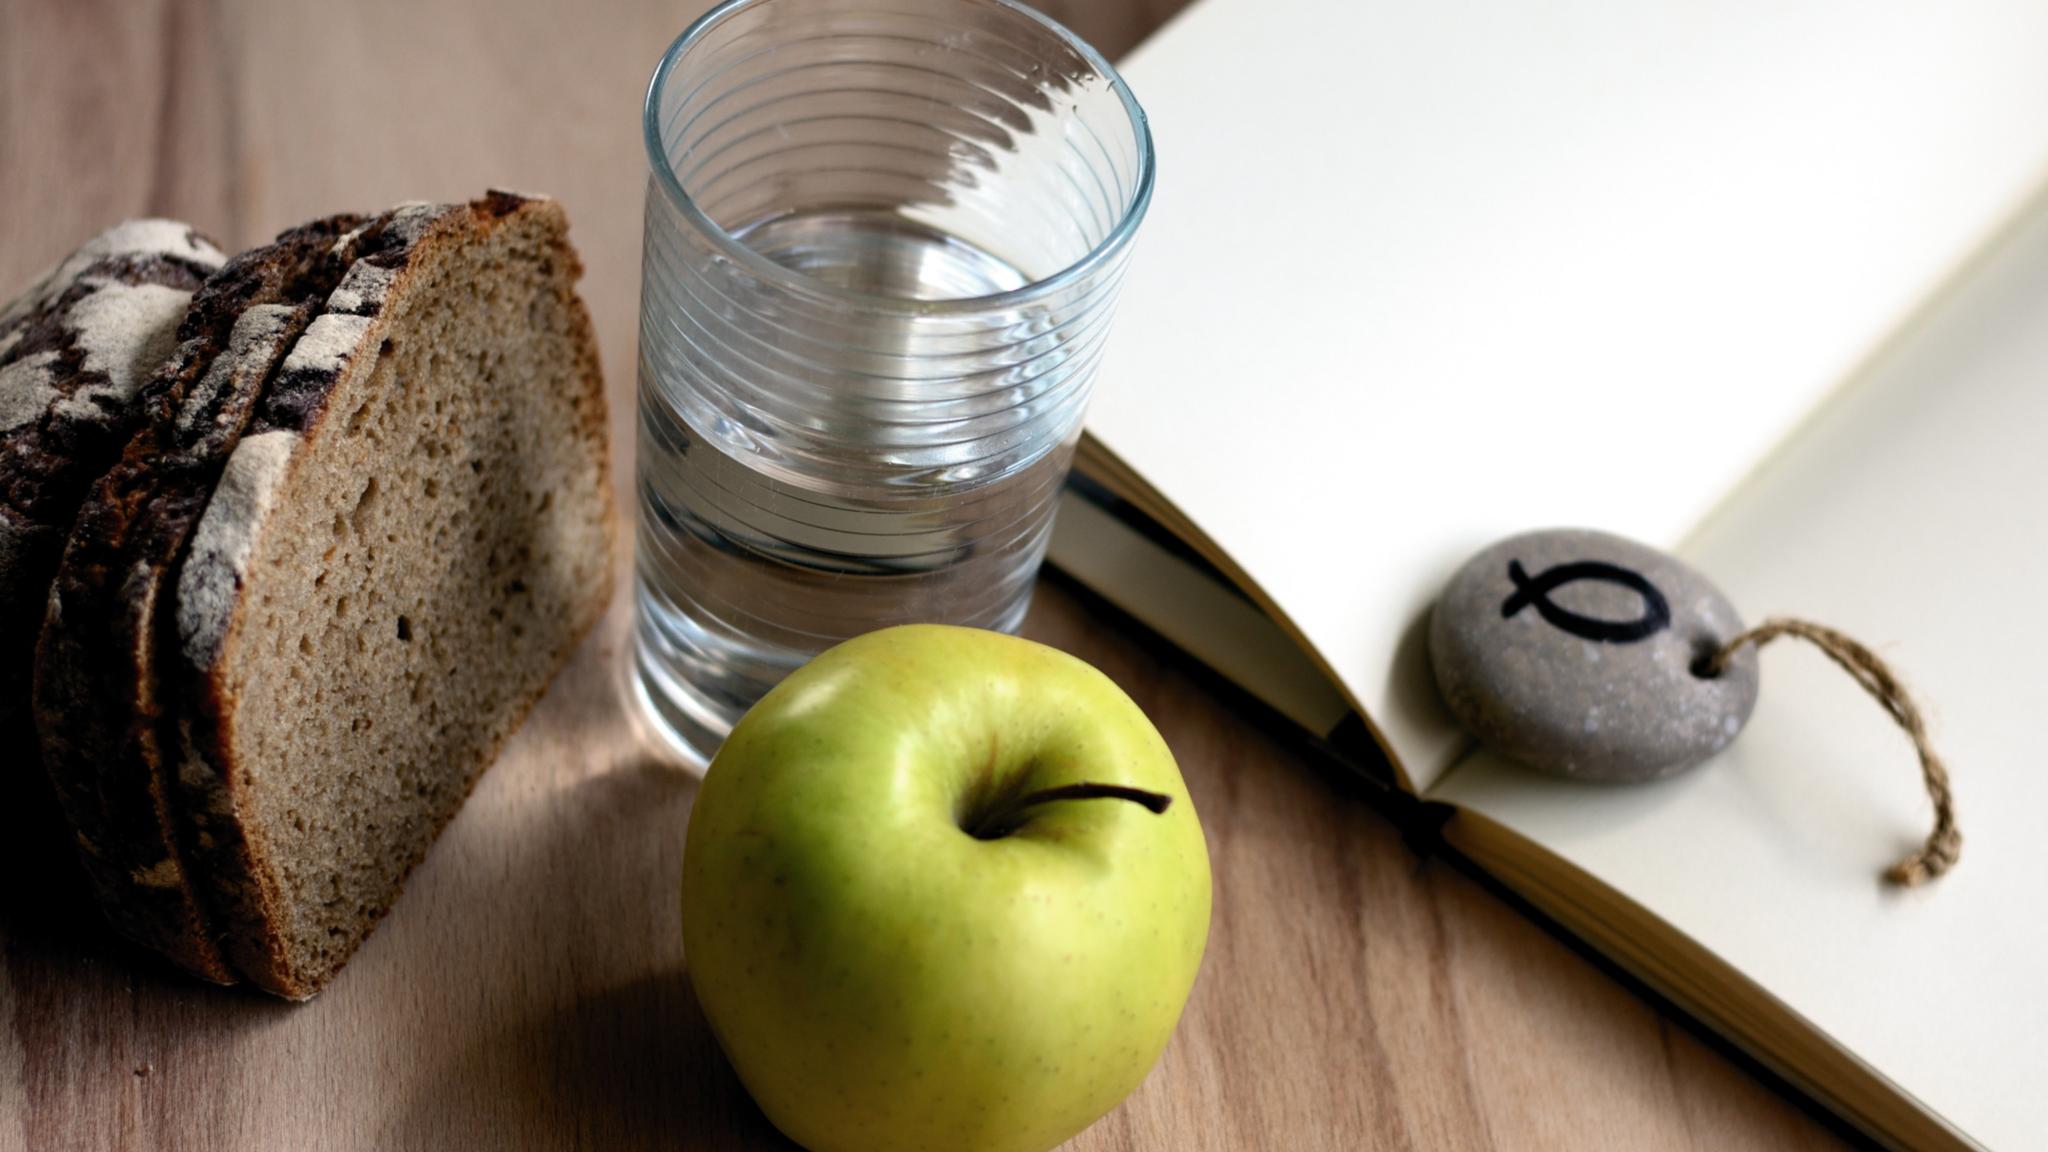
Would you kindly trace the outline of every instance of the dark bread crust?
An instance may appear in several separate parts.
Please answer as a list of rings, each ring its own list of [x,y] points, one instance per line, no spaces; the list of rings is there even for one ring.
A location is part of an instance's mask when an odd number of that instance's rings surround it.
[[[268,376],[296,333],[308,324],[348,266],[346,237],[361,218],[339,215],[286,232],[272,244],[237,257],[205,283],[187,311],[178,352],[146,386],[142,400],[147,422],[91,490],[77,519],[51,594],[36,667],[35,706],[44,759],[103,911],[116,930],[205,979],[228,984],[236,979],[214,941],[211,919],[191,885],[160,769],[176,752],[163,736],[176,704],[162,693],[158,664],[171,636],[170,581],[192,525],[201,513],[224,461],[240,438]]]
[[[237,596],[233,612],[217,642],[183,648],[186,708],[185,761],[178,780],[180,809],[194,824],[200,869],[224,928],[223,945],[236,968],[257,985],[283,998],[304,999],[316,994],[347,960],[313,971],[295,956],[285,932],[288,896],[270,852],[271,831],[255,821],[247,790],[253,786],[246,766],[233,762],[237,702],[227,676],[247,596]],[[383,274],[361,278],[374,289],[352,312],[371,319],[354,333],[346,353],[315,370],[283,370],[267,392],[250,434],[285,432],[301,437],[287,464],[295,469],[328,420],[330,399],[348,373],[371,371],[385,337],[388,306],[409,291],[418,272],[442,253],[476,241],[517,213],[561,213],[554,202],[495,191],[479,200],[429,211],[419,207],[377,247],[367,250],[362,260]],[[573,323],[578,363],[576,405],[579,426],[563,433],[606,449],[606,405],[593,327],[572,283],[581,276],[581,262],[567,242],[563,220],[552,257],[566,271],[563,304]],[[558,668],[600,616],[606,597],[596,595],[553,662]],[[417,866],[459,804],[438,815],[440,821],[401,870],[404,875]],[[358,927],[350,946],[360,943],[397,898],[396,891]],[[500,743],[546,691],[544,682],[517,704],[515,721],[499,735]],[[495,746],[468,768],[464,796],[496,756]],[[607,520],[607,541],[616,528]]]
[[[227,257],[191,226],[174,221],[131,221],[92,238],[0,311],[0,399],[9,411],[0,428],[0,747],[8,750],[0,774],[0,870],[23,881],[0,899],[0,916],[18,925],[84,923],[91,901],[83,876],[68,863],[75,854],[66,821],[40,764],[29,701],[37,635],[67,534],[89,484],[112,463],[136,422],[140,397],[127,388],[170,352],[191,294]],[[133,306],[137,288],[149,297],[138,312]]]
[[[43,608],[70,527],[89,485],[112,464],[137,422],[138,398],[114,395],[106,369],[87,367],[88,349],[77,325],[81,308],[108,288],[154,286],[189,296],[227,258],[208,240],[189,227],[165,221],[155,225],[183,231],[182,251],[123,251],[110,242],[120,229],[98,236],[0,315],[0,368],[39,362],[53,393],[33,416],[0,431],[0,735],[11,743],[24,737],[29,718],[26,702]],[[137,346],[159,333],[130,333]],[[94,245],[113,249],[93,259]]]
[[[113,462],[135,425],[138,405],[101,394],[80,405],[53,404],[33,420],[0,433],[0,509],[26,522],[67,527],[89,484]],[[87,353],[68,321],[76,306],[110,282],[128,286],[157,285],[192,294],[227,259],[209,240],[187,227],[186,237],[195,254],[115,253],[90,262],[46,304],[21,311],[0,324],[0,366],[53,352],[52,381],[60,398],[74,397],[95,383],[105,383],[107,374],[86,369]]]

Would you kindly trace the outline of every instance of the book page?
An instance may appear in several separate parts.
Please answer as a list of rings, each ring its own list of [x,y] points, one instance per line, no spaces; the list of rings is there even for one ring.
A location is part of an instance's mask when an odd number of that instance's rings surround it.
[[[2022,201],[2048,164],[2047,6],[2019,0],[1773,0],[1769,3],[1646,5],[1620,0],[1324,3],[1320,0],[1203,0],[1130,58],[1125,71],[1157,134],[1159,174],[1087,424],[1091,432],[1177,506],[1258,584],[1313,644],[1419,786],[1427,784],[1460,747],[1429,692],[1420,639],[1425,606],[1462,558],[1509,531],[1586,523],[1668,545],[1728,491]]]
[[[1337,689],[1265,614],[1218,579],[1171,555],[1167,550],[1122,525],[1113,514],[1070,489],[1062,494],[1054,532],[1067,574],[1163,636],[1309,733],[1326,736],[1344,719],[1349,707]]]
[[[1865,379],[1836,400],[1681,550],[1751,617],[1790,613],[1828,623],[1866,642],[1891,663],[1929,710],[1932,736],[1953,774],[1965,850],[1955,871],[1924,888],[1902,892],[1879,884],[1879,871],[1924,838],[1932,817],[1909,741],[1878,705],[1814,650],[1785,640],[1763,650],[1760,705],[1747,728],[1724,755],[1675,779],[1647,786],[1596,788],[1549,780],[1482,755],[1457,765],[1431,794],[1502,823],[1594,876],[1722,958],[1921,1103],[1987,1148],[2035,1148],[2048,1130],[2048,918],[2041,915],[2048,872],[2048,770],[2043,769],[2048,683],[2048,336],[2048,211],[2043,211]]]

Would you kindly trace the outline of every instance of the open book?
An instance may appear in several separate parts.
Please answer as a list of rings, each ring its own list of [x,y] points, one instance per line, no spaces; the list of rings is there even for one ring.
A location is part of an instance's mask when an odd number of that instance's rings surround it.
[[[2036,724],[2048,694],[2048,242],[2048,7],[2028,0],[1662,5],[1203,0],[1127,61],[1125,72],[1153,118],[1162,174],[1052,549],[1055,563],[1318,737],[1364,723],[1385,755],[1360,758],[1405,792],[1452,810],[1443,839],[1551,915],[1884,1143],[1900,1148],[2039,1148],[2048,1138],[2048,783]],[[1932,708],[1935,740],[1954,772],[1966,848],[1957,870],[1921,890],[1887,890],[1880,871],[1924,835],[1931,817],[1908,742],[1862,691],[1814,651],[1784,644],[1761,653],[1762,701],[1744,734],[1714,761],[1655,785],[1595,787],[1535,775],[1471,747],[1437,702],[1423,643],[1431,600],[1465,557],[1506,534],[1549,526],[1594,526],[1675,550],[1718,583],[1746,615],[1795,614],[1838,626],[1884,653]]]

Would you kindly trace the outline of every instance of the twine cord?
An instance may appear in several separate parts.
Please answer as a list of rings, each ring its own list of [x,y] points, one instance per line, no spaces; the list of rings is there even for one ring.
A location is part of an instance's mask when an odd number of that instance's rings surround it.
[[[1935,824],[1924,845],[1886,871],[1886,880],[1909,888],[1937,878],[1957,863],[1962,843],[1948,771],[1929,741],[1922,713],[1885,661],[1852,638],[1824,626],[1792,618],[1771,618],[1727,641],[1706,663],[1704,671],[1710,676],[1718,675],[1732,656],[1747,644],[1760,648],[1783,635],[1811,642],[1875,698],[1912,741],[1919,758],[1925,786],[1935,811]]]

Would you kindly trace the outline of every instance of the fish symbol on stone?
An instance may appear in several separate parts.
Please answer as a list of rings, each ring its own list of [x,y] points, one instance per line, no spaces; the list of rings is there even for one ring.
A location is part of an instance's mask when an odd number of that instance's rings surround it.
[[[1532,604],[1544,621],[1561,630],[1590,641],[1619,644],[1633,643],[1650,637],[1670,626],[1670,607],[1664,595],[1642,574],[1614,564],[1597,561],[1580,561],[1556,565],[1531,578],[1518,560],[1510,560],[1508,575],[1516,590],[1501,605],[1502,618],[1511,618]],[[1580,615],[1553,602],[1548,595],[1558,587],[1581,580],[1595,580],[1623,586],[1641,595],[1643,614],[1635,620],[1615,621]]]

